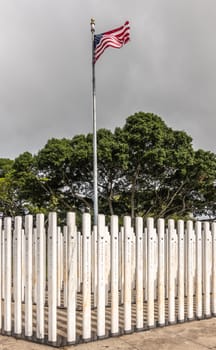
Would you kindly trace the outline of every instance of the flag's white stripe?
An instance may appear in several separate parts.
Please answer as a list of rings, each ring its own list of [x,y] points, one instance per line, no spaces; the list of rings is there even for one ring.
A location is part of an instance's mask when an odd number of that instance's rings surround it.
[[[94,57],[95,63],[99,57],[100,57],[107,47],[120,48],[129,41],[129,32],[130,28],[129,26],[129,22],[126,23],[126,24],[121,27],[117,28],[117,29],[110,32],[110,31],[102,33],[102,37],[98,45],[96,46],[94,54]]]
[[[125,41],[129,39],[129,33],[125,34],[124,35],[121,39],[116,39],[118,38],[111,36],[113,37],[106,37],[102,38],[100,45],[96,48],[95,52],[95,56],[101,55],[107,47],[112,46],[110,47],[118,48],[122,47],[124,45]]]
[[[96,59],[98,59],[103,52],[104,52],[107,47],[120,48],[124,45],[122,44],[115,44],[117,45],[113,44],[107,44],[107,45],[103,47],[100,51],[101,52],[98,52],[95,56]]]
[[[104,41],[107,40],[118,40],[118,39],[120,40],[124,38],[125,36],[129,35],[129,28],[125,28],[117,34],[103,34],[103,36],[98,46],[97,48],[96,46],[96,51],[102,46]]]

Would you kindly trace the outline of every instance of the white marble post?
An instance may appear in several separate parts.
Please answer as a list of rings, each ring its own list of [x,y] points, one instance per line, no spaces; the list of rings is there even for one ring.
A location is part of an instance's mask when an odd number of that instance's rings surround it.
[[[26,240],[25,247],[25,263],[26,267],[25,272],[25,336],[30,337],[31,337],[33,333],[32,322],[32,303],[33,299],[32,292],[32,280],[33,276],[32,271],[32,247],[33,239],[32,241],[33,227],[33,219],[32,215],[27,215],[25,218],[25,242]]]
[[[54,344],[57,340],[57,217],[56,213],[52,212],[53,213],[49,213],[48,220],[48,225],[49,223],[48,230],[48,341]]]
[[[83,336],[83,341],[87,341],[91,339],[91,219],[90,214],[84,212],[83,217],[82,225],[83,237]]]
[[[136,279],[135,277],[136,285],[136,329],[139,330],[143,329],[143,276],[143,225],[143,219],[140,217],[136,217],[136,222],[135,220],[136,228],[136,253],[135,251],[136,259]]]
[[[118,262],[119,258],[118,257],[118,217],[116,216],[111,216],[111,334],[116,336],[119,332],[119,317],[118,296],[118,275],[119,271],[118,269],[119,267]]]
[[[164,219],[158,219],[157,225],[158,233],[158,323],[161,327],[165,325],[165,249],[164,238],[165,228]]]
[[[76,342],[76,310],[77,288],[78,271],[77,264],[78,266],[77,259],[77,251],[78,249],[76,221],[75,212],[67,212],[67,242],[68,246],[67,249],[67,270],[68,268],[67,274],[68,278],[67,283],[67,339],[68,343],[72,343],[72,344]]]

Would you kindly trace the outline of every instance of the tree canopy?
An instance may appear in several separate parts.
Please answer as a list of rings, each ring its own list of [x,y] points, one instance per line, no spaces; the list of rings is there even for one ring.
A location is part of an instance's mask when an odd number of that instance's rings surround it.
[[[98,180],[99,212],[109,215],[129,215],[133,218],[137,215],[144,216],[186,218],[190,215],[196,217],[207,216],[215,220],[216,216],[216,155],[212,152],[201,150],[194,150],[191,137],[184,131],[172,130],[159,116],[149,113],[140,112],[128,117],[122,128],[118,127],[113,132],[106,129],[100,129],[97,133],[98,155]],[[26,213],[47,212],[53,210],[63,212],[70,210],[75,210],[80,213],[93,210],[93,165],[92,134],[86,135],[77,135],[70,139],[57,139],[53,138],[47,141],[46,145],[34,155],[26,151],[14,160],[0,158],[0,211],[6,215],[21,215]]]

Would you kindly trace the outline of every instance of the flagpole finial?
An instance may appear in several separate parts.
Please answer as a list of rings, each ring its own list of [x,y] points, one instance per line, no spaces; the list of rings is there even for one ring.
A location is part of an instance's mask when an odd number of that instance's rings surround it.
[[[90,21],[91,27],[91,31],[92,33],[95,32],[95,19],[93,18],[91,18],[91,23]]]

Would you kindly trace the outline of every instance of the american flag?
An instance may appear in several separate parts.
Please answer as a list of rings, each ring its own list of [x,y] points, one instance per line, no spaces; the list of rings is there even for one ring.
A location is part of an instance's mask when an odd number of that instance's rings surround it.
[[[96,62],[107,47],[120,48],[130,40],[130,35],[129,31],[130,29],[129,25],[129,21],[126,21],[125,24],[118,28],[99,34],[94,35],[94,63]]]

